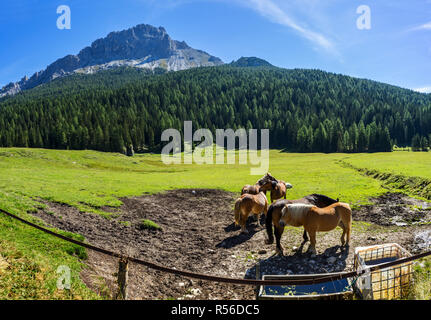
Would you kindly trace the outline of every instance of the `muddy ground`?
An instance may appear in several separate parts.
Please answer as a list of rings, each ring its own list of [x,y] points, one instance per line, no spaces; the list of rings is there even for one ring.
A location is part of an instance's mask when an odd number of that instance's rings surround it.
[[[175,190],[153,195],[124,199],[120,212],[110,219],[95,214],[81,213],[75,208],[53,203],[45,203],[49,207],[35,214],[51,226],[83,235],[90,244],[147,260],[166,266],[205,274],[238,278],[255,278],[256,264],[260,261],[261,274],[303,274],[348,271],[352,270],[354,247],[395,242],[412,251],[418,251],[415,241],[415,234],[431,229],[431,225],[421,225],[417,222],[430,221],[431,210],[424,210],[427,204],[400,194],[387,194],[374,200],[375,206],[365,206],[353,212],[353,219],[372,222],[371,226],[360,224],[353,229],[350,248],[339,248],[341,229],[318,234],[316,257],[305,253],[309,243],[301,246],[303,228],[291,228],[284,233],[282,240],[285,256],[275,256],[275,245],[265,245],[266,231],[264,226],[249,219],[247,228],[251,232],[245,236],[233,223],[233,204],[236,198],[235,194],[218,190]],[[151,270],[145,267],[131,264],[129,274],[129,299],[255,299],[254,287],[223,284],[189,279]],[[87,268],[82,271],[80,276],[87,285],[95,291],[109,298],[116,292],[115,275],[118,263],[116,259],[88,250]],[[141,229],[141,219],[152,220],[160,226],[160,230]],[[424,209],[417,209],[421,204]]]

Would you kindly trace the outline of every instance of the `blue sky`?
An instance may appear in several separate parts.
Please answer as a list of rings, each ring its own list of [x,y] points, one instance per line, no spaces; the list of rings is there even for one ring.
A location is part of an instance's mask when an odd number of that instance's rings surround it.
[[[203,50],[228,62],[243,56],[258,56],[277,66],[287,68],[312,68],[374,80],[431,93],[431,0],[213,0],[31,0],[1,1],[0,8],[0,87],[43,69],[49,64],[68,54],[75,54],[98,38],[106,36],[109,32],[122,30],[141,23],[164,27],[174,40],[184,40],[192,47]],[[56,11],[59,5],[68,5],[71,10],[71,30],[59,30],[56,25],[58,15]],[[357,13],[357,8],[362,5],[369,6],[371,14],[371,29],[361,30],[357,28],[357,19],[362,15]]]

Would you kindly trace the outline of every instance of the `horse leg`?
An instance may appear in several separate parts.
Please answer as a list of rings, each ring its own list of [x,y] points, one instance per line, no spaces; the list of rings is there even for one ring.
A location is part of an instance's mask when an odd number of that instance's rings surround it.
[[[308,233],[310,237],[310,245],[308,251],[309,251],[313,254],[316,254],[316,247],[315,249],[316,241],[316,231],[314,230],[310,231],[309,229]]]
[[[248,234],[249,233],[247,229],[246,228],[246,224],[245,223],[241,225],[241,233]]]
[[[258,221],[259,213],[255,214],[253,214],[253,219],[256,223]]]
[[[340,239],[342,246],[344,246],[345,242],[346,228],[341,220],[339,223],[340,228],[341,227],[343,231],[343,232]]]
[[[274,228],[274,230],[276,241],[276,253],[280,255],[283,255],[283,248],[281,245],[281,238],[284,231],[284,227],[280,226],[278,226]]]
[[[245,212],[242,212],[241,215],[240,223],[241,227],[241,233],[243,233],[247,234],[248,232],[247,228],[246,230],[246,225],[247,219],[249,214]]]
[[[307,232],[304,227],[303,240],[304,240],[303,243],[305,243],[309,240],[308,237]]]
[[[344,227],[344,231],[346,235],[346,239],[345,244],[347,246],[349,246],[351,230],[351,224],[352,220],[351,215],[351,211],[349,208],[348,210],[344,211],[342,216],[342,220],[341,223],[342,223]]]
[[[348,247],[349,246],[350,238],[351,229],[351,225],[347,225],[349,226],[346,226],[346,241],[345,245]]]

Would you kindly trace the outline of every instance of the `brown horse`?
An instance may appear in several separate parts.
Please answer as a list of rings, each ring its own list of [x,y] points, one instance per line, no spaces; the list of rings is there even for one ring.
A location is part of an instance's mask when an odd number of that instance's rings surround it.
[[[269,180],[271,183],[270,193],[270,197],[271,203],[272,203],[277,200],[282,198],[286,199],[286,190],[292,188],[292,185],[281,180],[278,180],[269,173],[267,173],[264,177],[257,182],[257,184],[262,183],[267,183]]]
[[[324,208],[319,208],[315,206],[306,204],[286,204],[282,210],[281,218],[278,223],[278,228],[280,229],[279,236],[276,235],[277,239],[277,253],[283,254],[283,249],[280,243],[281,236],[286,225],[296,226],[294,227],[304,226],[310,237],[310,242],[309,251],[316,253],[315,244],[316,246],[316,232],[322,231],[325,232],[332,230],[339,226],[344,230],[340,239],[342,246],[349,244],[351,230],[352,212],[350,206],[346,203],[338,202]]]
[[[241,195],[246,194],[252,194],[256,195],[260,193],[262,191],[266,193],[266,192],[272,188],[272,184],[275,178],[270,175],[272,174],[268,173],[267,174],[257,181],[255,185],[246,185],[242,188],[241,193]]]
[[[313,205],[322,208],[326,207],[335,203],[339,202],[339,199],[333,199],[324,195],[318,194],[311,194],[300,199],[294,200],[280,200],[275,203],[270,205],[268,212],[266,216],[266,226],[268,237],[267,244],[272,244],[274,240],[273,231],[272,225],[275,224],[274,233],[276,236],[281,238],[282,231],[278,224],[281,218],[282,210],[286,204],[300,203]],[[307,231],[304,229],[303,240],[304,238],[304,243],[308,241]]]
[[[249,233],[246,229],[246,222],[248,217],[251,213],[255,215],[255,219],[258,220],[259,215],[262,213],[267,214],[268,208],[268,202],[264,192],[262,190],[259,194],[255,195],[249,194],[245,194],[236,200],[234,212],[235,224],[241,226],[241,233]]]
[[[260,186],[256,184],[257,185],[246,185],[242,188],[241,193],[241,195],[248,194],[253,194],[255,195],[259,193],[260,191]]]
[[[292,188],[292,185],[281,180],[278,180],[278,182],[273,181],[272,184],[272,186],[270,194],[270,199],[271,203],[272,203],[277,200],[282,198],[286,199],[286,190]]]

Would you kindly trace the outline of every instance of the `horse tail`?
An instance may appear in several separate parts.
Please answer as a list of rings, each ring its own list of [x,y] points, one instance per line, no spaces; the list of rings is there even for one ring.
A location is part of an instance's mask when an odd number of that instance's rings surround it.
[[[266,222],[265,220],[267,235],[268,233],[268,244],[273,243],[274,240],[272,224],[272,218],[274,207],[275,206],[271,205],[268,210],[267,214],[266,215]]]
[[[349,205],[350,204],[344,203],[339,203],[341,204],[343,208],[342,219],[346,221],[344,222],[350,225],[349,226],[351,225],[352,217],[352,211]]]
[[[339,216],[340,222],[340,224],[344,225],[344,227],[349,229],[351,228],[352,216],[352,211],[348,203],[339,203],[336,208],[336,215]]]

